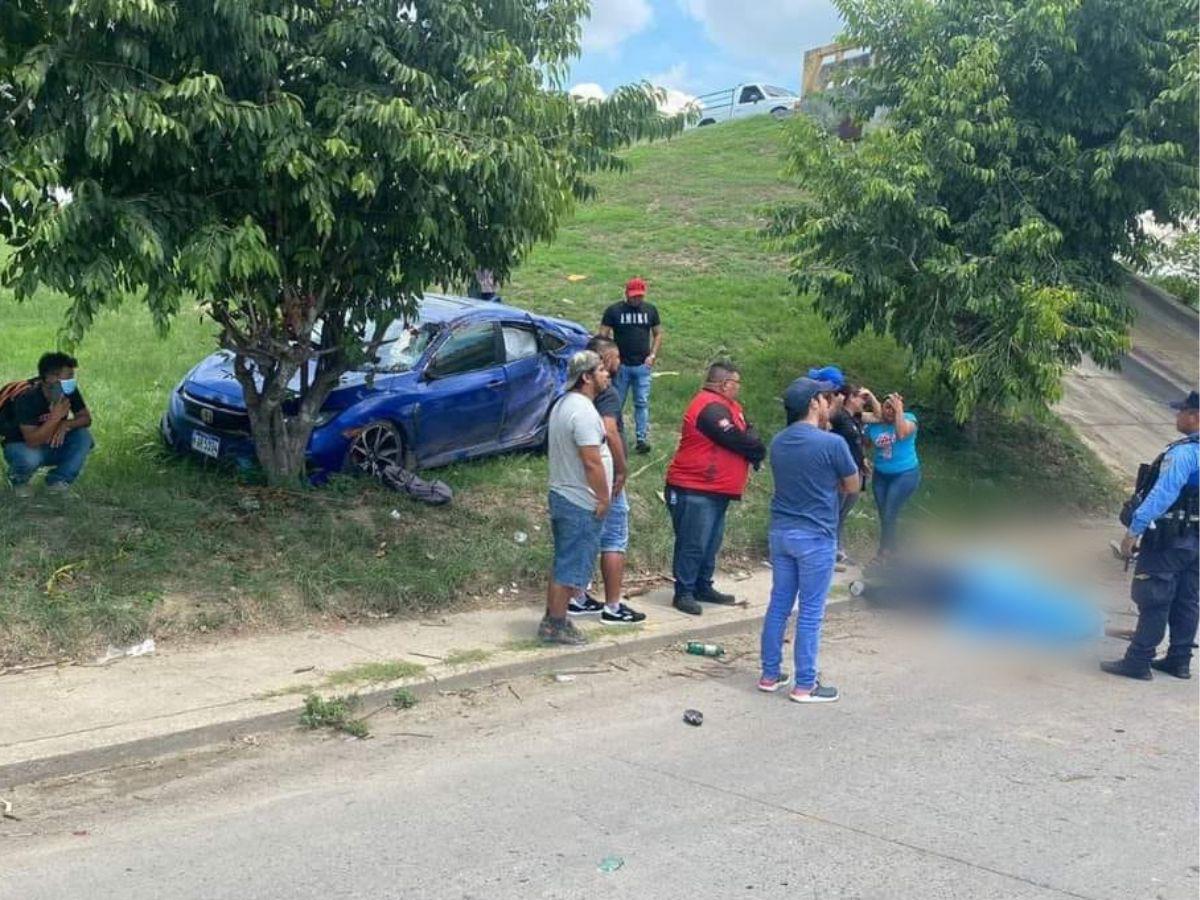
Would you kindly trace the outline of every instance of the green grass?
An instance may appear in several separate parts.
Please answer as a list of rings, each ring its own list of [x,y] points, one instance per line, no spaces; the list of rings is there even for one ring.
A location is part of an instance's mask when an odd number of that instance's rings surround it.
[[[325,728],[362,739],[369,736],[369,729],[364,719],[353,717],[353,713],[357,708],[359,701],[357,696],[345,696],[326,699],[312,693],[305,698],[299,722],[307,728],[315,730]]]
[[[1174,297],[1181,303],[1195,309],[1200,309],[1200,286],[1195,279],[1180,275],[1151,275],[1146,276],[1148,280]]]
[[[383,683],[417,676],[425,672],[425,666],[401,660],[371,662],[360,664],[330,673],[324,681],[324,685],[330,687],[339,687],[364,683]]]
[[[454,466],[437,473],[457,491],[454,505],[439,509],[424,507],[364,482],[343,480],[319,491],[280,492],[238,483],[233,473],[166,456],[159,450],[156,429],[168,393],[190,366],[213,348],[213,328],[192,311],[179,317],[165,341],[156,337],[148,314],[133,301],[100,317],[80,350],[80,384],[94,413],[97,447],[72,502],[53,503],[44,497],[0,517],[0,570],[7,576],[0,600],[0,664],[90,651],[103,643],[208,631],[222,633],[382,614],[419,615],[453,606],[513,581],[538,590],[549,562],[549,532],[544,523],[545,459],[525,454]],[[940,515],[992,508],[1000,501],[1087,504],[1108,503],[1111,480],[1056,419],[985,420],[978,445],[968,446],[942,412],[930,406],[932,378],[908,379],[905,355],[889,339],[867,335],[842,348],[785,279],[784,260],[757,237],[762,206],[796,191],[779,177],[779,124],[764,119],[693,131],[665,144],[630,150],[631,172],[600,177],[598,201],[581,207],[552,246],[538,247],[502,292],[509,301],[595,326],[629,275],[643,275],[664,320],[665,337],[652,399],[654,452],[633,460],[630,567],[660,571],[669,562],[672,536],[658,497],[681,413],[711,358],[728,354],[742,365],[747,414],[768,435],[783,425],[779,396],[787,382],[813,363],[837,362],[881,393],[899,388],[920,415],[925,480],[917,502]],[[53,347],[66,302],[46,293],[21,306],[0,291],[0,382],[30,374],[40,352]],[[763,551],[770,480],[766,471],[754,477],[744,502],[732,506],[725,556],[756,556]],[[849,540],[865,544],[874,528],[871,519],[854,519]],[[530,535],[523,545],[512,539],[517,530]]]
[[[468,649],[452,649],[442,661],[447,665],[451,666],[474,665],[487,661],[492,655],[491,651],[480,648],[472,648]]]

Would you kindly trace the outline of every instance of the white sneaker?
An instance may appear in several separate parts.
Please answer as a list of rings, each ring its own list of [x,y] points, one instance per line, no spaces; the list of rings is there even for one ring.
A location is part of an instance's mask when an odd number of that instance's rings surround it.
[[[60,496],[65,496],[71,494],[71,485],[64,482],[55,482],[46,485],[46,492]]]
[[[27,483],[23,484],[13,486],[13,493],[17,498],[26,499],[32,497],[33,493],[33,490],[31,485]]]

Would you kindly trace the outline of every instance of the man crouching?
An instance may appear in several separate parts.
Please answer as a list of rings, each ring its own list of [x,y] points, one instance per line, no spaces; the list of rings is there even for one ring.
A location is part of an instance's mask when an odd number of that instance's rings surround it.
[[[94,444],[89,430],[91,414],[77,386],[76,374],[77,360],[67,354],[54,352],[43,354],[38,363],[38,376],[0,408],[0,431],[9,480],[18,496],[29,496],[31,489],[30,481],[39,468],[49,468],[45,481],[48,489],[54,492],[66,492],[79,475]]]

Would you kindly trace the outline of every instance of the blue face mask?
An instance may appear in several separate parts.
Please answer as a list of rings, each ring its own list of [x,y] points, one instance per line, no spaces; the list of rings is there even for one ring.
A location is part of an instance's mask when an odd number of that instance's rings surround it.
[[[64,395],[71,395],[76,391],[77,385],[77,379],[72,378],[70,379],[64,379],[59,382],[59,384]]]

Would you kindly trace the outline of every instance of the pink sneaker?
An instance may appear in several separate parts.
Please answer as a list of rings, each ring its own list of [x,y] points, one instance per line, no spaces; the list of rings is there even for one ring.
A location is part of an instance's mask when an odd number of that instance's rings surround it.
[[[784,672],[780,672],[779,676],[774,679],[763,677],[757,682],[757,687],[760,691],[767,692],[774,692],[787,686],[790,682],[791,674]]]

